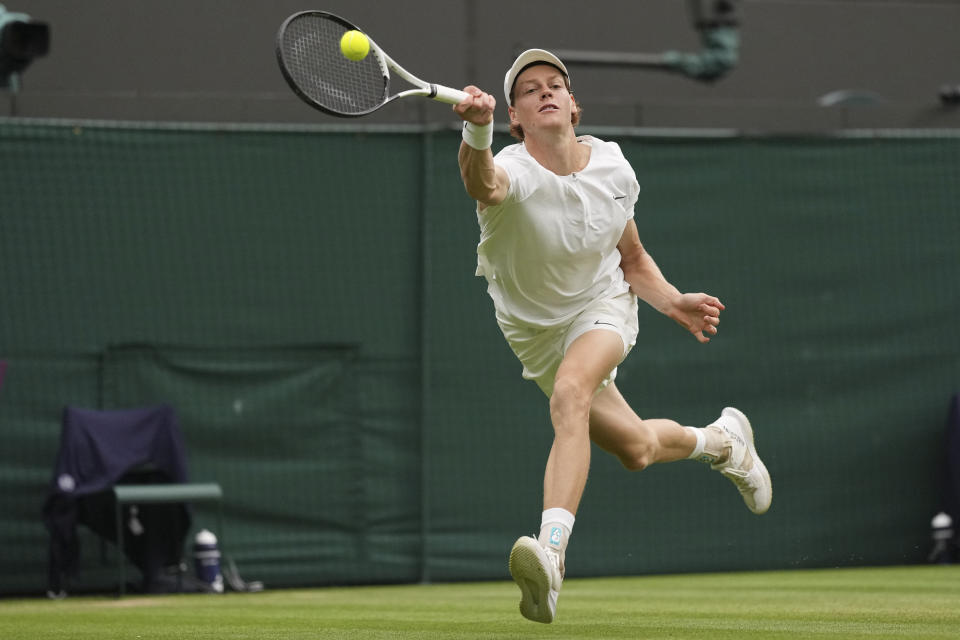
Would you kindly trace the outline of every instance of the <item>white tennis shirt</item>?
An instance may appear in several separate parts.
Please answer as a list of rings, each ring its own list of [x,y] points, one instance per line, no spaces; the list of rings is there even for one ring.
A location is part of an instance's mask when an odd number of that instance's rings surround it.
[[[476,275],[485,277],[499,320],[516,325],[547,328],[560,325],[571,320],[596,299],[620,294],[629,290],[620,267],[621,256],[616,246],[628,221],[632,218],[639,191],[635,173],[623,155],[618,144],[583,135],[578,141],[591,147],[589,162],[583,171],[561,176],[543,167],[529,154],[522,143],[505,147],[495,157],[495,163],[506,171],[510,184],[504,202],[477,212],[481,235],[477,249],[478,261]]]

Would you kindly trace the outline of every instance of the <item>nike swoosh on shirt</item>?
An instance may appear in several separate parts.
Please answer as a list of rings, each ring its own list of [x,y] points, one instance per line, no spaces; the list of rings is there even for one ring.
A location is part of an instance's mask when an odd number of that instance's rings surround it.
[[[624,199],[627,196],[625,195],[612,195],[613,199],[616,200]]]

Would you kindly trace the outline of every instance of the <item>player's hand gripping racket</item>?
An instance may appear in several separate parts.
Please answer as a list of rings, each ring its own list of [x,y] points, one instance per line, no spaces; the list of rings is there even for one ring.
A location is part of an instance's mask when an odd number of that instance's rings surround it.
[[[308,104],[329,114],[342,117],[355,117],[369,114],[393,100],[410,96],[421,96],[451,104],[457,104],[469,95],[464,92],[421,80],[401,67],[370,39],[368,54],[360,60],[348,59],[341,51],[340,41],[346,32],[360,29],[343,18],[325,11],[303,11],[290,16],[281,24],[276,41],[276,54],[282,74],[295,93]],[[390,71],[412,84],[415,88],[390,95]]]

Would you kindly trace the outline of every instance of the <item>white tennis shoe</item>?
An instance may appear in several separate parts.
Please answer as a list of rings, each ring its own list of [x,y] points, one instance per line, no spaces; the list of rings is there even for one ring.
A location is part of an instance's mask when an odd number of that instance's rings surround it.
[[[554,620],[559,593],[562,583],[564,571],[563,560],[557,552],[540,544],[535,537],[526,536],[518,539],[512,548],[509,559],[509,571],[520,589],[522,595],[519,607],[521,614],[529,620],[544,623],[550,623]]]
[[[730,453],[725,462],[711,465],[712,469],[717,470],[736,485],[748,508],[755,514],[764,514],[769,508],[772,501],[772,484],[769,473],[757,453],[754,442],[753,430],[747,417],[735,407],[725,407],[721,413],[721,419],[706,428],[716,428],[722,432],[724,449],[730,446]]]

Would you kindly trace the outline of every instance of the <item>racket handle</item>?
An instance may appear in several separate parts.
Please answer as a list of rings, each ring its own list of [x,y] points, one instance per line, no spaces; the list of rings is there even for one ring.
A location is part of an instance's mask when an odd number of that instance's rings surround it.
[[[440,85],[431,84],[431,93],[429,97],[438,101],[450,104],[457,104],[470,96],[465,92]]]

